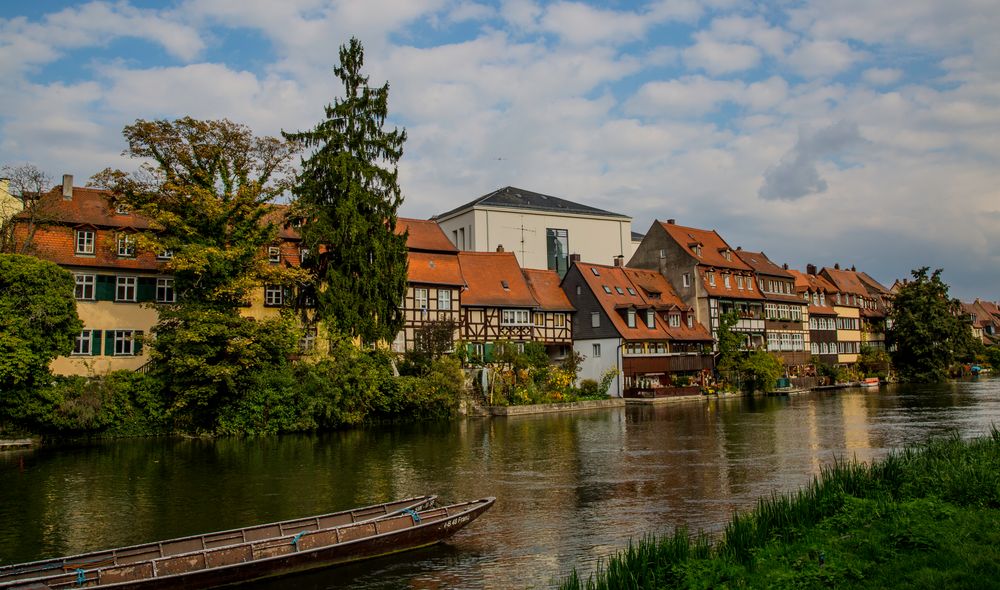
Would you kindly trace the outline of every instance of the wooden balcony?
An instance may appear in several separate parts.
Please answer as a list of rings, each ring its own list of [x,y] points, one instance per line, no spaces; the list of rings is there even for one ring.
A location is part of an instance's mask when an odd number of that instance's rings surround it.
[[[623,356],[623,372],[627,375],[668,373],[700,371],[713,368],[713,360],[711,355],[695,354],[665,354],[661,355]]]

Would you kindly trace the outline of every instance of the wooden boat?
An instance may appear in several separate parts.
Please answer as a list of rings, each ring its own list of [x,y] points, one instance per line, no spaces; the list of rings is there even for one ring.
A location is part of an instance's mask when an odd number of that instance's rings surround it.
[[[215,548],[197,550],[181,554],[115,564],[90,570],[82,570],[44,578],[29,579],[11,587],[20,590],[34,589],[111,588],[118,590],[189,589],[209,588],[243,583],[252,580],[377,557],[435,544],[447,538],[477,518],[494,504],[495,498],[489,498],[418,511],[412,510],[358,523],[285,535]]]
[[[12,581],[46,577],[71,571],[75,573],[107,566],[167,557],[199,550],[213,549],[253,541],[297,534],[306,531],[314,531],[358,523],[399,513],[406,510],[417,510],[432,506],[437,497],[432,495],[415,497],[343,511],[251,526],[243,528],[190,536],[108,550],[99,551],[20,564],[0,566],[0,588],[9,588]]]
[[[864,387],[877,387],[881,384],[877,377],[870,377],[866,378],[859,382],[859,386]]]

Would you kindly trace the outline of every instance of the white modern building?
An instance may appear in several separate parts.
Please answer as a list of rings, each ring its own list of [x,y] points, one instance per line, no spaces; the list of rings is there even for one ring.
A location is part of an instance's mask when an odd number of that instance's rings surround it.
[[[582,261],[612,265],[616,257],[630,258],[635,248],[631,226],[631,217],[576,203],[560,198],[508,186],[492,192],[434,218],[447,236],[460,251],[492,252],[501,249],[514,253],[521,267],[556,270],[563,277],[569,267],[569,254],[579,254]]]

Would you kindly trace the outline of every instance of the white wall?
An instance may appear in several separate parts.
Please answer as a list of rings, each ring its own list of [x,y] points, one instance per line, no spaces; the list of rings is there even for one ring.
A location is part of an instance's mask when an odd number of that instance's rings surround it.
[[[573,345],[576,352],[584,357],[577,380],[592,379],[599,382],[604,372],[613,367],[619,367],[619,377],[611,385],[608,392],[610,396],[621,397],[620,352],[621,339],[616,338],[598,339],[576,340]],[[601,356],[595,359],[593,355],[593,344],[599,344],[601,349]]]

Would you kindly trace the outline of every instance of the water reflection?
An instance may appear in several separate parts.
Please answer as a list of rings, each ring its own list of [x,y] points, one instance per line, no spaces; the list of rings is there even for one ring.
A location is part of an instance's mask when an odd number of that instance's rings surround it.
[[[334,510],[433,491],[449,501],[497,495],[495,508],[447,544],[401,556],[254,585],[258,589],[361,588],[543,587],[577,567],[585,571],[635,537],[680,526],[717,532],[734,510],[751,506],[759,496],[801,487],[836,457],[869,460],[889,450],[957,429],[965,436],[983,435],[1000,416],[1000,381],[983,380],[936,387],[904,387],[808,394],[787,398],[732,399],[554,415],[354,431],[321,435],[219,440],[177,439],[122,441],[0,455],[0,562],[7,563],[228,528]]]

